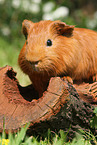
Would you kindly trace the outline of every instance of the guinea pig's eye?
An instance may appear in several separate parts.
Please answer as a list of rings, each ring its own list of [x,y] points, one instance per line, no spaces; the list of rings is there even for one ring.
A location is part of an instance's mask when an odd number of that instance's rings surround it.
[[[47,46],[52,46],[52,42],[49,38],[47,41]]]

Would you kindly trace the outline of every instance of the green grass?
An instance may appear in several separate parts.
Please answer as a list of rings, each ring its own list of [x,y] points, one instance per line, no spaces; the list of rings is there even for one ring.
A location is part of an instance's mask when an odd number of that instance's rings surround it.
[[[29,124],[26,124],[22,129],[15,134],[9,133],[7,138],[4,130],[0,137],[0,145],[3,145],[5,142],[5,145],[88,145],[95,144],[95,145],[97,144],[97,140],[96,139],[91,133],[87,132],[80,131],[81,133],[82,134],[77,134],[75,138],[71,141],[66,141],[67,135],[68,134],[63,132],[65,131],[61,130],[60,129],[59,134],[54,133],[49,130],[48,131],[47,136],[44,140],[38,137],[34,137],[33,135],[29,137],[29,136],[26,135],[27,127],[28,129]],[[86,137],[87,139],[87,140],[85,139]]]
[[[17,62],[16,61],[18,57],[19,52],[16,45],[15,47],[14,44],[10,44],[6,41],[4,41],[1,37],[0,42],[0,66],[4,66],[8,64],[13,65],[17,65]]]
[[[21,85],[24,86],[30,84],[30,80],[29,80],[28,76],[27,76],[23,73],[22,72],[19,67],[18,64],[18,57],[20,50],[23,46],[24,40],[14,40],[13,43],[10,43],[6,41],[2,38],[0,36],[0,67],[3,67],[7,65],[12,66],[13,68],[17,73],[17,77]]]

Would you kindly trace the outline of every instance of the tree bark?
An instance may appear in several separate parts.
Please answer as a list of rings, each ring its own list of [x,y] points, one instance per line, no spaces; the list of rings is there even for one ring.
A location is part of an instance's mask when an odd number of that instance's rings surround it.
[[[93,116],[93,110],[94,108],[97,104],[96,94],[97,90],[97,84],[96,82],[91,84],[87,83],[83,83],[78,85],[76,84],[71,84],[65,76],[65,78],[57,77],[53,77],[51,78],[47,89],[44,93],[42,97],[39,98],[32,85],[25,87],[20,86],[19,82],[16,78],[16,73],[14,72],[12,67],[6,66],[7,67],[0,68],[0,130],[2,133],[3,129],[3,124],[5,119],[5,131],[8,132],[9,130],[13,132],[17,131],[19,129],[26,124],[30,122],[30,127],[29,125],[28,133],[32,133],[41,134],[45,132],[50,128],[51,130],[58,131],[62,128],[65,132],[66,131],[70,128],[69,132],[71,136],[75,133],[77,129],[85,129],[83,130],[91,129],[90,124],[90,120]]]

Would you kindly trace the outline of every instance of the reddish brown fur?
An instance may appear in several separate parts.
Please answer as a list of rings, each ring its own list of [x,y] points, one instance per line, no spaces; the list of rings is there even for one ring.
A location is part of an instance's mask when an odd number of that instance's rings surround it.
[[[97,33],[91,30],[80,28],[74,28],[74,26],[69,26],[62,22],[58,21],[41,21],[37,23],[34,23],[30,21],[26,20],[24,20],[23,25],[23,32],[25,36],[27,39],[20,53],[18,61],[20,66],[24,73],[28,74],[29,77],[33,83],[35,89],[39,92],[40,96],[46,88],[48,82],[52,75],[53,76],[57,76],[66,75],[70,76],[74,80],[82,80],[87,79],[87,80],[91,77],[95,76],[97,73]],[[51,39],[53,44],[51,45],[53,46],[46,46],[47,39]]]

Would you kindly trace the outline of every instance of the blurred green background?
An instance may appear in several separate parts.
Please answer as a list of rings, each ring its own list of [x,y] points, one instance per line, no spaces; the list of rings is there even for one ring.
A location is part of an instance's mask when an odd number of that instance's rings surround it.
[[[25,40],[23,35],[22,32],[22,22],[24,19],[28,19],[34,21],[32,22],[37,22],[41,20],[47,20],[45,19],[55,20],[57,19],[65,22],[68,24],[72,25],[76,25],[76,27],[82,27],[92,29],[96,31],[97,29],[97,0],[48,0],[0,0],[0,67],[2,67],[6,65],[8,65],[12,66],[17,73],[17,77],[19,80],[21,85],[26,85],[30,83],[29,79],[20,71],[17,61],[20,50],[21,49],[23,45]]]

